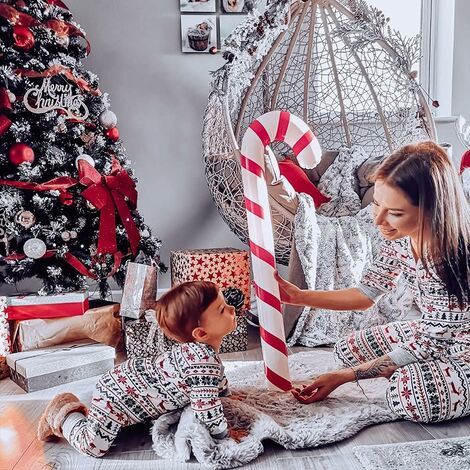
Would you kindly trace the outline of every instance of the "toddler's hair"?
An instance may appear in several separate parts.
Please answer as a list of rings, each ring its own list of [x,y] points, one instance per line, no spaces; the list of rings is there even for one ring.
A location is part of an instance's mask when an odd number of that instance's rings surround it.
[[[202,314],[210,304],[214,302],[218,296],[219,290],[216,284],[208,281],[192,281],[180,284],[169,291],[160,298],[156,305],[156,313],[158,322],[161,329],[168,337],[181,342],[190,342],[194,341],[192,331],[199,326],[199,321]]]

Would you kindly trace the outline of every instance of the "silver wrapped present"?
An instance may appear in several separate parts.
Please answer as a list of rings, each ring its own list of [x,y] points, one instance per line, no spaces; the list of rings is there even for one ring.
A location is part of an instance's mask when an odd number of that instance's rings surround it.
[[[86,378],[103,374],[114,367],[115,348],[98,343],[86,342],[71,343],[30,351],[20,352],[7,355],[7,363],[10,369],[11,379],[27,392],[31,392]]]
[[[120,316],[137,319],[141,318],[148,309],[154,308],[156,300],[157,288],[157,267],[133,262],[128,262],[125,283],[121,303]]]

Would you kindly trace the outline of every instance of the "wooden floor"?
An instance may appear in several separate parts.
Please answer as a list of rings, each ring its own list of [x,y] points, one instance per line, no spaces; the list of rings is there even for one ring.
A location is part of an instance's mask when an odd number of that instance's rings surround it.
[[[0,470],[70,470],[74,469],[112,470],[197,469],[202,468],[195,462],[186,464],[174,463],[156,458],[151,448],[150,425],[139,425],[124,429],[120,435],[116,444],[105,458],[99,460],[82,456],[72,448],[63,440],[58,443],[40,443],[35,436],[37,421],[48,401],[57,393],[68,391],[75,393],[86,402],[90,397],[96,378],[92,378],[33,393],[27,394],[9,379],[0,381]],[[335,444],[307,450],[288,451],[270,442],[265,442],[265,453],[251,464],[243,467],[249,469],[261,469],[358,470],[363,468],[352,454],[352,446],[391,443],[465,436],[470,435],[470,417],[462,419],[442,424],[422,425],[403,421],[371,426],[350,439]],[[248,351],[223,355],[223,361],[249,361],[258,360],[262,358],[256,329],[250,329]],[[300,347],[290,349],[290,353],[308,349]]]

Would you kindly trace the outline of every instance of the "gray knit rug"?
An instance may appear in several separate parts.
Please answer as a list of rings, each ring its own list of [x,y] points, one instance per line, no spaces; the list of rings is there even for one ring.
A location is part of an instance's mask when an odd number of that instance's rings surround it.
[[[366,470],[376,470],[380,469],[395,470],[445,470],[449,469],[470,470],[470,436],[465,437],[451,438],[395,444],[364,446],[358,446],[353,448],[353,452]]]
[[[232,393],[243,393],[247,395],[243,402],[223,397],[224,411],[231,427],[247,429],[250,434],[238,443],[231,439],[213,440],[204,426],[196,420],[189,405],[182,411],[165,414],[155,421],[152,428],[153,448],[159,457],[173,461],[189,462],[192,453],[200,464],[216,469],[234,468],[248,463],[264,452],[263,441],[269,439],[288,449],[299,449],[324,445],[350,437],[371,424],[393,421],[398,418],[388,407],[385,400],[386,379],[365,380],[361,382],[368,398],[364,396],[356,384],[346,384],[335,391],[325,401],[303,406],[289,393],[280,393],[267,390],[264,375],[263,362],[225,362],[226,373]],[[297,384],[310,382],[313,377],[336,368],[332,353],[321,351],[295,353],[289,359],[292,380]]]

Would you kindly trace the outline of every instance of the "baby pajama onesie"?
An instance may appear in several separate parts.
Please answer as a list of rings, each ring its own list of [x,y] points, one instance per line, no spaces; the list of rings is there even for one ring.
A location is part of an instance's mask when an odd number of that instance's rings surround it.
[[[422,422],[442,421],[470,414],[470,313],[468,304],[461,310],[455,298],[450,297],[431,265],[428,273],[420,260],[416,261],[413,255],[410,238],[406,237],[383,244],[371,267],[366,271],[358,288],[367,296],[375,301],[383,294],[391,291],[396,285],[399,276],[403,275],[408,287],[413,293],[414,300],[421,313],[420,319],[377,326],[353,333],[335,345],[336,358],[345,366],[354,366],[387,354],[399,367],[391,377],[387,391],[387,399],[391,409],[404,418]]]
[[[228,436],[228,428],[219,396],[228,394],[227,383],[219,356],[212,347],[201,343],[185,343],[174,346],[171,351],[152,358],[133,358],[119,365],[101,377],[96,386],[87,418],[78,413],[73,413],[67,417],[63,425],[63,435],[75,449],[86,455],[100,457],[106,453],[122,427],[153,419],[167,412],[185,407],[190,404],[197,418],[205,424],[213,437],[220,438]]]

